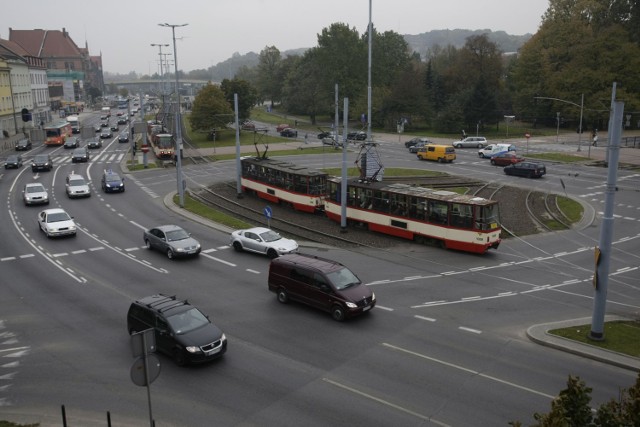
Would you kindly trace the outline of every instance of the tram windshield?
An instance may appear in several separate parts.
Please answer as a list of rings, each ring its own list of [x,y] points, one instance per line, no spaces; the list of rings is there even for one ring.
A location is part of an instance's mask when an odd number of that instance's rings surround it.
[[[495,229],[499,227],[499,210],[497,202],[496,204],[492,204],[483,206],[476,206],[476,228],[482,230],[491,230]]]

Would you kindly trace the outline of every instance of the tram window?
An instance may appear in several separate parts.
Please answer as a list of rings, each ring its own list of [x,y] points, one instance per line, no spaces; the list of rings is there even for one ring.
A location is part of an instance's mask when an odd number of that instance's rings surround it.
[[[493,203],[492,205],[480,206],[475,206],[476,212],[475,219],[476,217],[475,226],[476,228],[482,230],[491,230],[496,228],[499,226],[499,222],[498,205]]]
[[[448,222],[448,205],[446,202],[442,202],[434,200],[429,200],[428,203],[429,221],[433,223],[446,225]]]
[[[473,224],[472,217],[472,206],[463,204],[453,203],[451,206],[451,225],[456,227],[465,228],[471,228]]]

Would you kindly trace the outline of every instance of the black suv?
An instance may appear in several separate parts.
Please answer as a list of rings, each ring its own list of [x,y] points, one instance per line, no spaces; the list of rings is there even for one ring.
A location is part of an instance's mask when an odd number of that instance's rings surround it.
[[[36,154],[32,160],[31,168],[33,172],[40,170],[45,170],[50,171],[52,168],[52,161],[50,155],[46,154]]]
[[[504,168],[504,174],[510,175],[521,176],[531,178],[539,178],[546,174],[546,166],[542,163],[538,163],[532,162],[525,161],[509,165]]]
[[[155,332],[156,346],[159,351],[172,357],[177,364],[182,366],[188,363],[204,362],[218,358],[226,352],[227,342],[225,334],[208,319],[202,312],[185,300],[178,299],[174,296],[157,294],[140,299],[131,304],[127,316],[127,327],[130,334],[153,328]]]

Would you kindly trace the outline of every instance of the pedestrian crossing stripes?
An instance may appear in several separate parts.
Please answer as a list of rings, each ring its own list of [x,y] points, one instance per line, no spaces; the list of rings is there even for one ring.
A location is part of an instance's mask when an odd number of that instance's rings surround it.
[[[88,163],[106,164],[111,163],[118,163],[122,160],[126,153],[103,152],[96,155],[92,155]],[[72,163],[71,157],[54,157],[53,162],[55,166],[61,165],[68,164]]]

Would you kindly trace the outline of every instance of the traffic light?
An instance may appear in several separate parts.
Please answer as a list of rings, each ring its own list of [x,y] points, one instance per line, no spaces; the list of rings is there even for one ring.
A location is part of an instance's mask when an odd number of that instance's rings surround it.
[[[21,112],[23,122],[27,122],[32,120],[32,116],[28,109],[27,108],[23,108]]]

